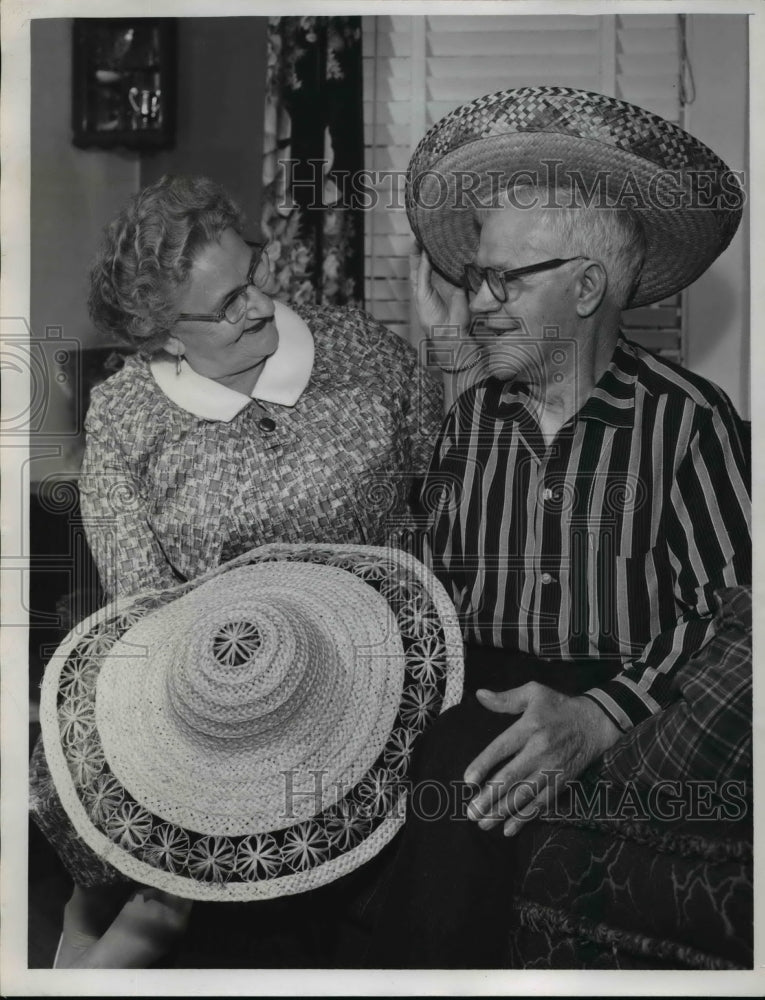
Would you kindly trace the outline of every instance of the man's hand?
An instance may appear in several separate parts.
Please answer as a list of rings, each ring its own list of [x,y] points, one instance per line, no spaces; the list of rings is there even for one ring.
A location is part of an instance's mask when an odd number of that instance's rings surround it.
[[[576,777],[595,759],[603,754],[621,735],[619,729],[595,703],[586,697],[568,697],[533,681],[515,689],[503,692],[477,691],[481,705],[492,711],[520,716],[469,765],[465,773],[465,782],[481,785],[481,790],[469,806],[468,816],[486,830],[504,820],[504,833],[508,836],[515,834],[523,823],[537,815],[543,806],[551,805],[559,788]]]
[[[417,248],[410,255],[410,281],[420,321],[429,336],[435,326],[458,326],[464,331],[468,326],[470,318],[466,294],[462,288],[452,285],[435,275],[427,253]]]

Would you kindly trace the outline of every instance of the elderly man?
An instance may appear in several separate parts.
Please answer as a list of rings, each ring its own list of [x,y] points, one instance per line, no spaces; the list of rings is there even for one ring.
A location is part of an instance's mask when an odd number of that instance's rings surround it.
[[[482,98],[453,112],[428,133],[413,156],[408,175],[408,215],[424,253],[412,277],[422,324],[471,332],[452,352],[451,367],[472,377],[445,422],[423,495],[440,497],[432,513],[432,559],[460,611],[466,650],[467,698],[433,729],[419,758],[408,823],[375,947],[378,965],[485,966],[501,964],[513,854],[505,837],[554,802],[556,795],[634,727],[666,709],[677,696],[673,678],[714,635],[714,590],[750,582],[750,506],[738,417],[723,392],[707,381],[632,344],[620,333],[621,311],[674,295],[698,276],[729,243],[741,217],[742,193],[737,179],[713,153],[680,128],[623,102],[565,88],[526,88]],[[452,284],[434,280],[433,267]]]

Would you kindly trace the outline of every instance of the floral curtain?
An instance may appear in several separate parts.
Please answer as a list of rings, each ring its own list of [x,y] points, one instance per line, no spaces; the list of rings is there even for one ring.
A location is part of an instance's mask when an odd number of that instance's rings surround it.
[[[351,176],[363,169],[364,149],[362,99],[361,17],[278,17],[269,19],[265,117],[262,229],[275,263],[276,294],[296,304],[311,302],[340,305],[363,303],[363,216],[360,208],[350,205]]]

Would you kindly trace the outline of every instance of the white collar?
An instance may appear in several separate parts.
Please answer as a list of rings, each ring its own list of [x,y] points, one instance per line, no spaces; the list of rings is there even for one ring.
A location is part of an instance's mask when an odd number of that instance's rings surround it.
[[[266,361],[257,383],[251,394],[252,398],[285,406],[294,406],[308,384],[312,372],[314,357],[314,341],[308,326],[301,317],[281,302],[274,300],[274,320],[279,337],[277,350]],[[150,370],[159,387],[173,403],[201,418],[229,422],[250,403],[246,396],[194,371],[186,360],[182,360],[179,373],[176,375],[176,360],[163,354],[150,361]]]

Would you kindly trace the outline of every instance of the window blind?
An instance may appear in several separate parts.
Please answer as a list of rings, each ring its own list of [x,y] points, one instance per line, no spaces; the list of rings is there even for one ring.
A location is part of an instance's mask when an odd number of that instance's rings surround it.
[[[409,301],[408,256],[412,238],[404,207],[403,176],[412,151],[430,126],[456,107],[482,95],[514,87],[541,85],[570,86],[610,94],[640,105],[671,120],[682,123],[679,95],[679,15],[551,16],[478,15],[436,16],[362,16],[366,166],[370,171],[388,171],[375,188],[375,202],[365,219],[365,299],[368,312],[397,332],[416,341],[421,336]],[[624,314],[629,334],[652,349],[680,360],[682,356],[681,296],[673,300]]]
[[[682,126],[683,118],[680,100],[680,24],[679,15],[619,15],[614,18],[615,44],[615,96],[640,106]],[[682,303],[684,297],[681,293],[662,302],[647,307],[626,311],[623,316],[624,329],[628,336],[653,351],[681,363],[684,355],[683,342]]]

